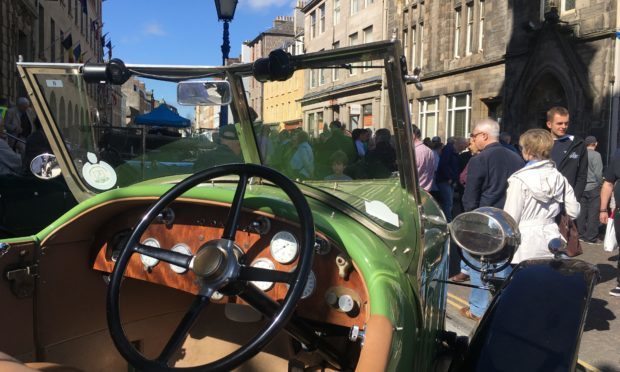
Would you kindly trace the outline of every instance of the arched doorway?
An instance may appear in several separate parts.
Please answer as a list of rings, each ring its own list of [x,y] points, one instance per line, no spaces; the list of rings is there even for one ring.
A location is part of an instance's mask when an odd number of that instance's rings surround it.
[[[566,94],[561,82],[549,72],[541,77],[530,92],[527,98],[524,112],[525,116],[524,120],[521,125],[522,131],[534,128],[546,128],[546,113],[551,107],[558,106],[568,107]]]

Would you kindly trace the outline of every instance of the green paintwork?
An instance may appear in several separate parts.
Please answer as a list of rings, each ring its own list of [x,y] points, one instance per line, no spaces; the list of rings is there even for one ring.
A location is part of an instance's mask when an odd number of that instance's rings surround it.
[[[391,320],[395,328],[392,344],[392,354],[390,370],[409,370],[412,365],[428,365],[430,358],[421,353],[421,339],[415,335],[423,321],[414,289],[409,280],[414,273],[406,274],[391,250],[389,243],[399,240],[382,238],[371,232],[357,221],[338,210],[316,199],[308,197],[317,230],[327,235],[345,248],[364,278],[371,300],[370,314],[384,315]],[[43,241],[54,231],[77,216],[103,203],[137,197],[158,197],[171,187],[170,183],[163,183],[152,180],[136,186],[112,190],[92,197],[79,204],[42,231],[29,239]],[[244,207],[274,214],[295,221],[297,217],[294,209],[282,191],[269,185],[252,185],[248,187],[244,201]],[[211,183],[189,190],[183,197],[229,203],[236,187],[236,183],[225,184],[219,183],[212,187]],[[7,242],[23,241],[25,239],[13,239]],[[401,230],[416,231],[403,226]],[[301,185],[302,191],[308,191],[307,187]]]

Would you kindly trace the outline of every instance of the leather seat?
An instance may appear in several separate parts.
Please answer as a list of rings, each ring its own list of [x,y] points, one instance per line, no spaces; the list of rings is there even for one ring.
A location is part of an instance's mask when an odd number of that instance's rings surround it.
[[[43,362],[38,362],[24,363],[4,353],[0,352],[0,371],[13,372],[31,372],[35,371],[56,372],[83,372],[80,370],[72,367],[60,365],[55,363]]]

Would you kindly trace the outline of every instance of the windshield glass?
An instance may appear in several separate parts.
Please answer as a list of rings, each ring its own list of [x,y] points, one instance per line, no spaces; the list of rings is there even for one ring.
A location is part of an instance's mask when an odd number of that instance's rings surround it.
[[[228,151],[214,151],[218,146],[214,133],[218,130],[192,124],[198,111],[193,107],[170,104],[164,99],[156,99],[152,91],[147,90],[149,79],[131,79],[121,87],[102,84],[86,84],[76,69],[64,69],[49,73],[35,74],[35,78],[72,161],[86,185],[96,191],[101,191],[115,187],[123,187],[147,180],[165,176],[189,174],[215,165],[244,161],[239,146]],[[175,92],[176,83],[166,82],[157,82],[160,90]],[[106,164],[112,167],[97,167],[96,172],[85,172],[84,168],[94,164]],[[112,105],[104,106],[92,97],[110,100]],[[115,178],[116,182],[103,182],[102,178],[108,179]],[[227,135],[237,137],[233,131]]]
[[[186,175],[221,164],[258,161],[307,186],[339,198],[387,228],[394,229],[400,226],[399,210],[407,196],[400,179],[391,120],[387,120],[388,94],[380,94],[383,61],[369,61],[314,69],[299,69],[286,81],[261,83],[251,77],[233,80],[230,84],[244,84],[230,89],[245,92],[245,102],[232,102],[227,106],[195,106],[190,103],[223,102],[212,97],[215,91],[222,92],[226,86],[208,83],[210,91],[198,91],[201,84],[190,83],[178,91],[186,97],[176,99],[178,83],[133,77],[122,86],[103,84],[86,84],[76,67],[34,69],[33,76],[47,110],[78,177],[91,192],[100,192],[167,176]],[[241,124],[239,117],[249,117],[250,121]],[[247,115],[239,115],[239,110],[247,110]],[[342,95],[343,89],[355,94]]]

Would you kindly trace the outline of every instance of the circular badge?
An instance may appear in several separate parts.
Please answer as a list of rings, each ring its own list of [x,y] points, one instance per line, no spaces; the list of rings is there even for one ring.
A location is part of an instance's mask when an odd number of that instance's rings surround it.
[[[82,174],[85,181],[91,186],[99,190],[109,190],[117,183],[117,177],[115,171],[110,165],[103,161],[97,162],[96,156],[88,152],[87,157],[90,163],[86,163],[82,169]]]

